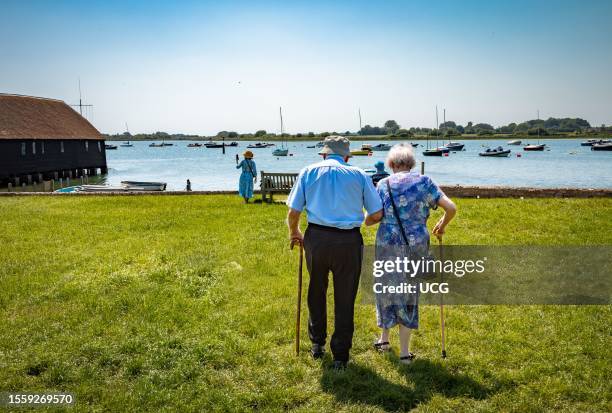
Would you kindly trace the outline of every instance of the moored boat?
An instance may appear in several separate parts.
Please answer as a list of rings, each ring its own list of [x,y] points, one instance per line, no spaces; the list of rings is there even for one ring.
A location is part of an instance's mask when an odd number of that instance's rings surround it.
[[[418,147],[419,145],[419,143],[411,143],[412,147]]]
[[[612,141],[608,140],[596,139],[589,139],[589,140],[582,142],[581,141],[581,146],[591,146],[591,147],[596,144],[601,144],[612,143]]]
[[[531,144],[523,147],[523,150],[526,151],[544,151],[546,145],[544,144]]]
[[[612,151],[612,142],[608,142],[606,143],[598,143],[591,146],[591,150],[594,151]]]
[[[110,144],[105,144],[105,149],[108,150],[116,150],[118,146]]]
[[[505,150],[500,146],[494,149],[488,148],[483,152],[479,153],[479,156],[488,157],[507,157],[511,154],[511,150]]]
[[[262,148],[266,148],[273,145],[270,145],[272,144],[257,142],[259,143],[251,144],[250,144],[246,147],[252,149]]]
[[[521,145],[522,141],[520,140],[512,140],[507,142],[508,145]]]
[[[124,147],[133,147],[133,144],[129,141],[127,141],[123,143],[119,146]]]
[[[288,154],[288,149],[284,148],[286,149],[277,148],[272,152],[273,156],[287,156]]]
[[[164,145],[160,143],[160,144],[155,143],[151,143],[150,145],[149,143],[149,147],[164,147]]]
[[[445,145],[445,147],[448,149],[454,151],[462,151],[465,145],[461,143],[457,142],[450,142]]]
[[[373,145],[369,145],[370,149],[374,151],[388,151],[391,149],[391,145],[383,143],[379,143],[381,144]]]
[[[352,156],[367,156],[371,155],[373,151],[372,151],[371,147],[368,147],[371,145],[363,144],[360,150],[353,150],[350,152]]]
[[[200,147],[203,145],[200,143],[191,143],[186,146],[188,147]]]
[[[444,152],[438,148],[434,148],[430,149],[427,149],[423,151],[423,155],[426,156],[443,156]]]

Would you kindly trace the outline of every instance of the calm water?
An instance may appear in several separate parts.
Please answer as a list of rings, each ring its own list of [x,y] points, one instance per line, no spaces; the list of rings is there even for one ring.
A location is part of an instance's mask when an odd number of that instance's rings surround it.
[[[582,139],[570,140],[543,140],[550,150],[542,152],[524,152],[520,146],[506,146],[506,140],[494,140],[462,141],[465,145],[465,151],[452,153],[447,157],[423,157],[422,151],[427,142],[419,141],[420,145],[415,150],[417,161],[425,160],[427,174],[440,184],[491,185],[516,186],[598,188],[612,188],[612,152],[591,151],[589,147],[580,147]],[[167,181],[169,190],[184,190],[186,178],[191,180],[193,190],[236,190],[240,171],[235,169],[235,155],[243,153],[250,142],[240,142],[238,147],[226,148],[226,155],[221,149],[187,148],[188,141],[174,141],[174,146],[161,148],[149,147],[150,142],[135,142],[133,147],[106,151],[109,170],[107,182],[113,185],[119,184],[121,180]],[[298,172],[304,166],[320,159],[316,148],[306,148],[317,142],[289,142],[289,149],[293,156],[276,158],[272,154],[273,148],[253,149],[258,171],[279,172]],[[500,145],[509,148],[513,151],[509,158],[484,158],[477,155],[486,146],[496,147]],[[386,152],[374,152],[373,156],[352,158],[350,163],[365,169],[372,168],[376,161],[385,159]],[[356,150],[364,143],[376,144],[389,141],[354,142],[351,147]]]

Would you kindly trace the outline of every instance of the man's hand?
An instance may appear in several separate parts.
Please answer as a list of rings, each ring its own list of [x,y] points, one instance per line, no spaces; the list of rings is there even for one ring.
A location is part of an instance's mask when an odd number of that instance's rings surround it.
[[[292,232],[290,235],[290,250],[291,248],[292,250],[295,245],[303,245],[303,234],[299,230],[296,232]]]
[[[289,231],[290,247],[292,250],[295,245],[303,245],[303,237],[302,233],[299,228],[299,223],[301,211],[293,210],[295,209],[290,208],[288,212],[287,219],[287,223]]]

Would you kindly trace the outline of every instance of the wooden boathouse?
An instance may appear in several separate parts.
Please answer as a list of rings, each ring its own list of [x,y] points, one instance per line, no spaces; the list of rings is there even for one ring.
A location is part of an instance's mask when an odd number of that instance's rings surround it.
[[[38,183],[48,179],[73,178],[107,173],[106,155],[104,138],[98,130],[88,121],[64,102],[60,100],[11,94],[0,94],[0,184],[5,185],[10,183],[18,187],[21,183]]]

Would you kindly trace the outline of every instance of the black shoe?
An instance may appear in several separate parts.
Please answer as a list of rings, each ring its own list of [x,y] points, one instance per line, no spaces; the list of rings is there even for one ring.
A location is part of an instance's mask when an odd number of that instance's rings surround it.
[[[347,361],[334,360],[333,366],[333,370],[338,371],[342,371],[346,369],[347,367]]]
[[[325,350],[324,346],[319,344],[313,343],[310,351],[313,358],[315,359],[319,359],[323,357],[325,352]]]

